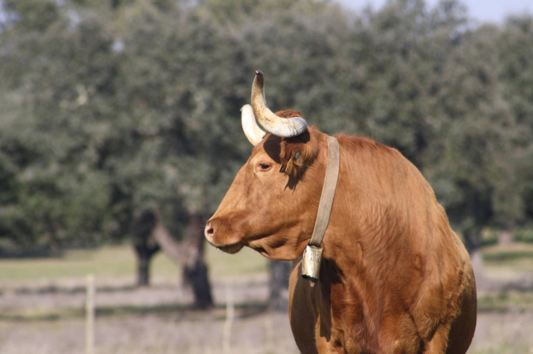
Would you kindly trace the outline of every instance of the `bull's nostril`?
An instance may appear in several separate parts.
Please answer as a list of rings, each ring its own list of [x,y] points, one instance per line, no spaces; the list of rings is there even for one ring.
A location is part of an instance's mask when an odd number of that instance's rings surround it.
[[[204,233],[207,238],[211,238],[214,234],[214,229],[210,223],[208,223],[205,228],[205,232]]]

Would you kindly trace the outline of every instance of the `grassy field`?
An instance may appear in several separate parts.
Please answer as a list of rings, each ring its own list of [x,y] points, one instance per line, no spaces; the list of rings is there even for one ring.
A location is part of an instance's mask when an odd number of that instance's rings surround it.
[[[207,247],[207,257],[216,305],[214,309],[207,311],[195,311],[190,308],[192,297],[190,290],[182,287],[177,266],[161,253],[154,259],[152,271],[152,286],[148,288],[135,288],[135,256],[128,246],[115,246],[89,250],[69,250],[61,258],[25,259],[0,259],[0,354],[38,353],[84,353],[84,319],[85,279],[87,274],[95,274],[97,282],[96,353],[262,353],[297,353],[290,330],[286,314],[268,312],[265,307],[268,295],[267,278],[267,260],[247,248],[236,255],[227,255],[211,247]],[[479,313],[476,337],[469,353],[476,354],[502,353],[533,354],[533,244],[519,243],[504,246],[492,245],[484,250],[485,279],[483,288],[479,291]],[[229,298],[235,305],[235,318],[230,327],[226,322],[226,302]]]
[[[64,252],[63,256],[58,258],[12,259],[0,259],[0,282],[3,286],[11,284],[30,283],[36,281],[40,283],[45,282],[64,281],[83,278],[88,274],[92,274],[101,279],[119,279],[131,282],[135,279],[135,256],[131,247],[127,245],[111,246],[95,249],[69,250]],[[211,247],[207,247],[207,261],[210,266],[210,274],[214,277],[258,273],[263,273],[267,271],[267,261],[252,250],[246,248],[234,256],[223,253]],[[155,281],[165,281],[170,279],[174,280],[179,275],[178,266],[162,253],[158,253],[154,258],[151,273]]]

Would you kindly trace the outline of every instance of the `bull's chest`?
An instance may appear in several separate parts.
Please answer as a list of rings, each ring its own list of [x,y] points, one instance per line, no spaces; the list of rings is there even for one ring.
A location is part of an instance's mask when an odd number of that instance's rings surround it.
[[[301,278],[299,265],[297,263],[291,274],[289,293],[289,312],[291,327],[296,342],[301,352],[305,354],[312,353],[348,353],[352,354],[373,353],[419,353],[423,350],[424,345],[415,325],[411,314],[393,297],[383,297],[383,302],[376,301],[379,296],[367,296],[363,297],[361,289],[341,281],[334,276],[326,277],[321,276],[319,281],[314,285],[308,281]]]
[[[301,278],[299,262],[293,268],[290,281],[289,306],[289,314],[291,326],[296,343],[302,353],[363,353],[358,337],[364,332],[363,325],[362,307],[358,300],[349,294],[347,290],[333,272],[331,277],[323,277],[315,284]]]

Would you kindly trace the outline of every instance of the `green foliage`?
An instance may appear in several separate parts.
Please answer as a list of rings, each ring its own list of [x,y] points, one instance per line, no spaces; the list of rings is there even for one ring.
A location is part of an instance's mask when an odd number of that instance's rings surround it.
[[[371,14],[369,22],[358,28],[358,36],[362,43],[353,56],[362,74],[358,84],[362,98],[360,107],[354,107],[354,111],[362,111],[366,116],[366,123],[360,128],[377,139],[396,147],[421,169],[426,165],[427,151],[438,142],[442,123],[445,118],[437,111],[444,105],[440,97],[453,83],[443,84],[450,74],[445,69],[460,40],[465,34],[462,27],[466,21],[461,8],[455,1],[442,2],[440,6],[434,9],[428,9],[423,1],[390,1],[383,10],[375,14]]]
[[[52,284],[67,280],[84,278],[88,274],[93,274],[103,282],[130,279],[135,277],[134,270],[135,256],[129,245],[123,244],[97,248],[79,249],[66,249],[60,257],[13,259],[0,259],[0,267],[4,270],[0,275],[0,281],[1,285],[20,284],[35,284],[44,279],[49,280]],[[244,249],[236,255],[228,255],[214,248],[208,248],[206,254],[206,262],[213,271],[213,277],[230,277],[250,274],[263,275],[268,272],[268,261],[264,258],[257,256],[254,250]],[[169,280],[174,284],[176,277],[176,263],[161,253],[154,258],[154,274],[161,280]]]
[[[134,221],[147,211],[159,211],[170,229],[179,237],[185,230],[189,212],[211,214],[251,149],[240,129],[239,108],[249,100],[253,71],[261,68],[267,76],[267,98],[273,110],[291,108],[302,111],[307,120],[329,134],[338,132],[366,134],[399,149],[425,173],[458,230],[479,244],[480,229],[487,226],[508,229],[526,224],[533,219],[533,114],[533,54],[533,20],[529,17],[511,18],[502,26],[473,26],[463,5],[457,0],[445,0],[431,8],[422,0],[391,0],[379,11],[366,10],[355,15],[328,1],[242,0],[162,1],[66,1],[4,0],[0,39],[0,187],[0,249],[81,242],[98,242],[131,234]]]
[[[439,133],[447,137],[429,148],[433,150],[428,156],[432,159],[431,165],[425,170],[435,184],[436,191],[447,210],[451,219],[467,236],[467,242],[470,234],[479,236],[481,227],[490,223],[497,223],[501,227],[510,227],[513,221],[520,217],[519,191],[514,188],[516,183],[512,163],[512,145],[517,133],[516,124],[507,104],[501,94],[498,79],[498,66],[497,55],[492,45],[494,36],[498,36],[498,28],[486,26],[468,33],[454,51],[444,69],[446,74],[444,88],[439,96],[439,105],[437,113],[441,115]]]
[[[60,16],[60,11],[55,2],[34,2],[28,1],[6,6],[19,14],[13,24],[2,33],[2,51],[0,60],[8,65],[2,67],[2,77],[6,79],[4,89],[10,93],[10,109],[2,112],[2,130],[0,134],[2,165],[7,167],[4,182],[10,187],[5,192],[0,210],[0,227],[3,246],[9,248],[17,245],[28,248],[45,246],[55,248],[65,240],[74,236],[91,239],[98,236],[106,218],[105,212],[108,197],[104,187],[108,182],[104,174],[95,167],[98,158],[96,150],[99,133],[98,126],[110,103],[103,98],[108,94],[111,66],[104,58],[111,52],[111,41],[94,20],[80,23],[78,32],[70,31],[68,21]],[[46,4],[47,20],[46,25],[41,23],[35,24],[34,18],[40,18]],[[87,105],[88,95],[94,95],[95,104]]]
[[[533,18],[524,16],[508,19],[498,39],[498,59],[501,68],[499,79],[501,83],[503,95],[511,110],[513,116],[516,120],[519,127],[514,146],[514,171],[516,183],[515,188],[520,191],[522,197],[523,211],[529,220],[533,220],[533,93]]]

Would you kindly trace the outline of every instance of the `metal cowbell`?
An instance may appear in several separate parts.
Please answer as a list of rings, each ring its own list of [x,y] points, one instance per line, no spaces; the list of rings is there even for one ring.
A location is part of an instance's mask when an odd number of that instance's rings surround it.
[[[323,248],[314,246],[308,244],[304,251],[302,259],[302,266],[301,273],[303,278],[313,282],[317,282],[319,277],[322,254]]]

